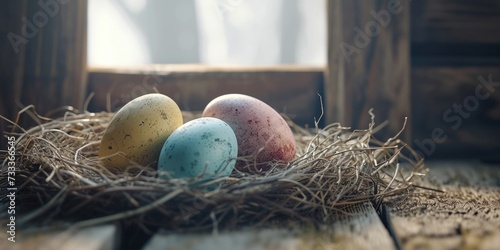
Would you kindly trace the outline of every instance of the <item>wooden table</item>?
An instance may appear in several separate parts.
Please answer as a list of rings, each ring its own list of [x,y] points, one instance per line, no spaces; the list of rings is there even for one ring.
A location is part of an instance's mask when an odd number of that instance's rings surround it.
[[[339,214],[335,223],[311,228],[288,227],[288,228],[245,229],[233,232],[219,232],[215,234],[170,234],[163,232],[157,233],[144,242],[143,250],[168,249],[335,249],[500,249],[500,164],[487,164],[479,162],[447,161],[443,162],[428,162],[427,167],[431,170],[428,177],[419,184],[444,190],[445,192],[433,192],[419,189],[413,196],[403,200],[395,198],[388,201],[385,205],[385,210],[379,215],[370,202],[352,208],[347,215]],[[130,237],[114,225],[102,226],[62,232],[58,231],[30,234],[24,235],[21,231],[16,243],[7,242],[5,233],[0,233],[0,249],[131,249]]]

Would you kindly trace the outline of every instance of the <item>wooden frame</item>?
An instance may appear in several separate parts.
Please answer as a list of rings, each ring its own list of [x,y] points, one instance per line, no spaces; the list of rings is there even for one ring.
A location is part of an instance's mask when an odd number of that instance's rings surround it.
[[[388,120],[393,121],[379,137],[393,136],[401,130],[405,117],[410,116],[409,81],[410,77],[409,64],[409,34],[398,34],[409,29],[409,6],[398,6],[403,11],[393,15],[393,21],[374,38],[369,43],[352,62],[347,62],[338,49],[340,44],[353,39],[357,35],[352,32],[352,25],[364,25],[372,19],[370,11],[386,8],[390,1],[384,0],[373,1],[362,5],[352,1],[327,0],[329,40],[329,53],[327,70],[319,68],[288,66],[260,68],[185,66],[154,66],[131,69],[89,69],[89,92],[96,93],[90,110],[103,110],[106,106],[106,93],[112,93],[110,97],[112,105],[125,101],[138,90],[146,91],[147,86],[140,87],[146,79],[157,75],[158,90],[171,96],[180,104],[182,109],[199,111],[212,99],[219,95],[232,92],[238,92],[252,95],[265,101],[279,111],[284,111],[300,124],[314,125],[314,121],[324,112],[324,123],[340,122],[355,129],[366,129],[370,121],[369,109],[374,108],[378,124]],[[411,132],[410,123],[402,136],[409,140]],[[319,93],[323,97],[324,109],[321,110]],[[386,64],[395,66],[389,69]],[[383,60],[385,64],[378,63]]]
[[[401,137],[414,146],[427,157],[465,157],[498,158],[500,131],[500,91],[495,91],[472,112],[471,116],[478,119],[464,119],[459,130],[443,116],[455,103],[462,104],[480,83],[479,77],[490,78],[496,83],[500,78],[500,36],[496,25],[500,8],[499,0],[482,0],[473,6],[466,1],[440,0],[405,1],[385,0],[325,0],[328,19],[328,64],[324,67],[278,66],[272,67],[214,67],[186,65],[158,65],[124,69],[86,69],[86,27],[87,1],[67,2],[61,0],[60,11],[15,54],[7,40],[0,44],[6,55],[1,61],[0,78],[2,85],[0,113],[12,120],[20,109],[16,105],[17,100],[25,105],[34,104],[41,115],[64,105],[74,105],[80,110],[83,98],[91,93],[96,93],[89,105],[90,111],[104,111],[109,107],[114,110],[135,96],[157,90],[174,98],[184,110],[201,111],[212,98],[227,93],[238,92],[254,96],[268,103],[277,110],[288,115],[300,125],[314,126],[314,122],[324,113],[321,126],[337,121],[354,129],[366,129],[370,121],[369,109],[374,108],[377,124],[390,120],[389,125],[376,136],[381,140],[398,134],[406,116],[410,118]],[[37,2],[10,0],[1,11],[3,37],[8,36],[8,31],[21,34],[24,23],[18,16],[32,17],[42,10]],[[29,117],[20,125],[27,127],[34,125]],[[445,142],[435,136],[436,132],[447,134]],[[468,24],[471,19],[482,25],[480,29]],[[59,98],[39,98],[39,96],[62,96]],[[0,121],[2,132],[6,127],[5,122]],[[323,110],[318,93],[323,99]],[[465,14],[472,7],[471,13]]]
[[[34,105],[38,113],[44,115],[53,110],[68,105],[79,107],[85,99],[87,76],[87,1],[42,1],[20,0],[9,0],[3,2],[0,12],[0,47],[2,54],[0,61],[0,115],[14,121],[22,106]],[[2,132],[11,130],[10,124],[0,118],[0,150],[6,146],[5,138]],[[25,114],[18,122],[19,127],[28,128],[33,126],[37,123],[30,117]]]
[[[412,117],[402,137],[427,156],[470,157],[498,160],[500,149],[500,78],[499,47],[498,16],[486,17],[480,13],[500,12],[500,0],[478,0],[474,7],[474,20],[489,24],[483,27],[488,36],[473,26],[462,25],[470,5],[467,1],[440,0],[403,1],[401,11],[390,12],[392,0],[327,0],[329,33],[328,64],[326,68],[292,66],[270,67],[214,67],[183,65],[146,66],[138,68],[86,69],[86,1],[69,1],[65,10],[17,53],[13,53],[8,43],[0,43],[7,56],[2,58],[0,72],[2,87],[0,113],[15,114],[12,104],[19,99],[25,104],[35,104],[41,112],[69,104],[79,106],[84,95],[95,94],[89,105],[90,111],[114,110],[136,96],[157,90],[171,96],[184,110],[199,111],[214,97],[231,92],[245,93],[261,99],[301,124],[311,124],[322,115],[319,95],[324,97],[326,122],[340,122],[353,128],[366,128],[369,122],[368,110],[374,106],[378,124],[387,118],[392,122],[381,135],[387,137],[397,133],[405,116]],[[402,201],[386,202],[387,208],[376,212],[371,203],[352,207],[321,234],[312,235],[310,230],[272,234],[247,234],[249,245],[261,243],[266,246],[309,246],[357,248],[409,249],[422,247],[451,248],[494,248],[500,244],[499,191],[500,176],[497,167],[476,163],[447,162],[427,165],[432,171],[432,182],[422,181],[422,187],[443,188],[447,192],[425,192],[417,188],[418,194]],[[4,9],[0,9],[3,31],[20,32],[23,24],[16,15],[32,17],[38,10],[37,1],[10,0]],[[88,240],[90,231],[107,237],[94,238],[87,246],[111,246],[113,234],[123,239],[132,234],[111,226],[78,231],[71,239]],[[387,10],[391,13],[391,22],[359,46],[350,48],[352,58],[346,60],[346,45],[355,45],[358,34],[380,16],[373,16]],[[63,248],[76,241],[67,241],[67,231],[38,238],[21,237],[20,246],[51,242]],[[149,246],[153,248],[155,244],[168,245],[164,240],[170,237],[178,244],[192,245],[192,239],[209,238],[219,245],[221,238],[199,235],[184,237],[157,234]],[[225,237],[228,247],[241,240],[236,233]],[[484,48],[493,52],[475,53]],[[61,236],[69,244],[60,245]],[[44,96],[62,96],[50,100]],[[453,26],[438,24],[456,22]],[[434,131],[442,131],[439,137]],[[0,147],[8,145],[2,141]]]
[[[410,72],[409,49],[410,45],[409,36],[409,3],[397,4],[389,0],[361,1],[352,1],[332,0],[327,2],[329,31],[328,36],[328,54],[327,81],[325,86],[327,118],[328,122],[338,121],[345,125],[355,128],[366,128],[370,122],[369,110],[373,108],[377,125],[387,120],[390,122],[383,134],[378,135],[386,139],[395,135],[402,129],[405,118],[410,116]],[[410,141],[411,128],[408,123],[402,137],[406,140]]]
[[[168,95],[176,101],[182,110],[189,111],[202,111],[207,104],[216,97],[224,94],[236,92],[253,96],[262,100],[280,112],[285,114],[301,125],[315,126],[315,121],[321,117],[321,105],[320,98],[323,94],[323,68],[319,67],[286,66],[278,67],[216,67],[193,65],[157,65],[132,68],[112,69],[89,69],[89,93],[95,93],[89,109],[93,111],[101,111],[107,109],[113,111],[135,97],[147,93],[158,91]]]

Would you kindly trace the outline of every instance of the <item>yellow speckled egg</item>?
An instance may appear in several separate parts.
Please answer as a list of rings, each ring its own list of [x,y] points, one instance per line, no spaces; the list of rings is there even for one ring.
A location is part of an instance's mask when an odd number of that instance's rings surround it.
[[[141,96],[131,101],[124,106],[115,114],[103,135],[100,146],[98,155],[105,167],[110,167],[121,168],[135,163],[144,166],[148,166],[157,161],[159,154],[164,143],[171,133],[183,124],[183,120],[181,112],[178,106],[172,99],[165,95],[156,93]]]

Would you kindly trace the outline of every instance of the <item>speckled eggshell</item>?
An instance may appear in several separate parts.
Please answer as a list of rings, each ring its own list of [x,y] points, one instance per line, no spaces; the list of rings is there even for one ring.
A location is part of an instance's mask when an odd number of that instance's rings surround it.
[[[230,126],[222,120],[215,118],[199,118],[186,123],[173,132],[163,145],[158,162],[158,167],[160,178],[167,179],[170,177],[175,178],[191,178],[199,176],[203,178],[229,176],[233,170],[236,160],[238,149],[236,136]]]
[[[237,162],[236,167],[238,170],[252,173],[268,170],[270,166],[269,162],[276,161],[280,161],[286,163],[294,159],[296,150],[295,145],[295,140],[292,131],[284,119],[275,110],[265,103],[253,97],[240,94],[227,94],[219,97],[213,100],[208,104],[203,112],[203,117],[216,117],[228,123],[235,132],[238,142],[238,156],[252,160],[251,156],[254,156],[259,150],[263,149],[256,157],[252,167],[247,167],[248,163],[241,160]]]
[[[156,93],[141,96],[131,101],[124,106],[115,114],[103,135],[100,146],[98,155],[102,160],[103,165],[106,167],[122,168],[134,164],[139,164],[143,166],[150,166],[158,160],[160,151],[165,141],[175,129],[182,125],[183,121],[182,114],[177,104],[169,97],[165,95]]]

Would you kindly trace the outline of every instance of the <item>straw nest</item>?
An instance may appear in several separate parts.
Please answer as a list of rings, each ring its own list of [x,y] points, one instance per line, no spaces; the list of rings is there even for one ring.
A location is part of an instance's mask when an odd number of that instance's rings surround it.
[[[426,171],[422,159],[403,142],[395,137],[383,142],[375,139],[374,134],[378,129],[373,122],[374,116],[370,111],[372,122],[366,130],[353,131],[337,123],[329,125],[322,129],[304,129],[294,124],[288,119],[297,143],[297,154],[295,159],[284,168],[278,167],[261,174],[246,174],[235,171],[230,177],[213,179],[203,185],[210,186],[219,185],[215,190],[189,184],[198,180],[158,180],[156,170],[147,167],[133,166],[119,173],[109,171],[100,164],[97,154],[101,137],[114,113],[79,113],[68,110],[62,117],[55,119],[46,119],[29,110],[31,116],[41,121],[39,125],[28,130],[16,128],[17,132],[5,134],[15,137],[16,157],[17,214],[17,224],[49,225],[57,221],[69,221],[77,226],[83,226],[119,220],[137,224],[141,226],[159,226],[168,230],[194,230],[259,225],[271,221],[290,220],[308,223],[328,222],[334,214],[346,212],[349,206],[367,202],[382,203],[386,197],[411,194],[414,178],[424,175]],[[4,155],[0,186],[7,187],[7,159]],[[184,112],[186,120],[195,118],[196,114]],[[6,195],[2,194],[2,202],[6,202]]]

